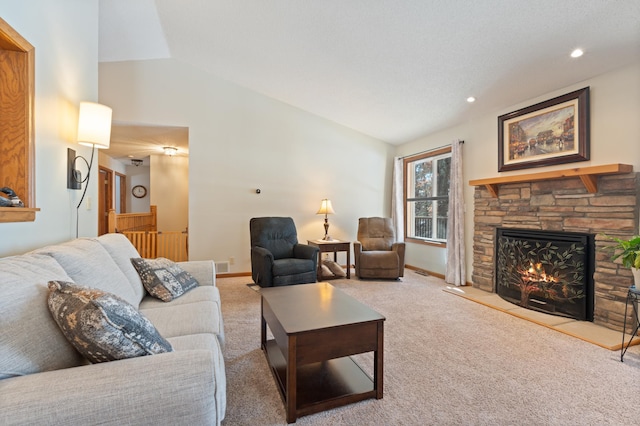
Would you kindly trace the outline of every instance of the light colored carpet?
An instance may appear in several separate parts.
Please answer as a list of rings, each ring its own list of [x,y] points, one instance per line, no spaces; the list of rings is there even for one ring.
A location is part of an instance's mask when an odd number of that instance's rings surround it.
[[[640,393],[640,346],[630,348],[621,364],[618,351],[611,351],[508,314],[445,292],[446,285],[441,279],[419,275],[408,270],[402,281],[332,280],[332,284],[385,315],[384,396],[382,400],[369,400],[297,419],[297,424],[305,425],[638,425],[637,397]],[[251,277],[219,278],[226,337],[225,357],[227,377],[227,413],[223,425],[286,425],[284,407],[260,347],[260,294],[247,286]],[[365,354],[356,358],[371,372],[372,356]]]

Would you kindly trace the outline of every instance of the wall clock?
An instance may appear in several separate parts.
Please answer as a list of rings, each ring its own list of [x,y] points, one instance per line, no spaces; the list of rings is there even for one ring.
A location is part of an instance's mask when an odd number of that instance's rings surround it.
[[[139,198],[143,198],[147,195],[147,190],[145,186],[141,185],[137,185],[132,188],[132,193],[134,197]]]

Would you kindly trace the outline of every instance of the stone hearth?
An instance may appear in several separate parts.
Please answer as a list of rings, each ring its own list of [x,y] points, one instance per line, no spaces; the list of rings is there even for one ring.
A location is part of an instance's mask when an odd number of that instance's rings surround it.
[[[597,190],[591,194],[580,177],[551,179],[541,181],[510,183],[500,185],[498,194],[493,194],[484,186],[476,186],[474,197],[474,240],[472,286],[488,292],[495,292],[494,244],[497,227],[590,233],[595,235],[594,310],[594,323],[616,330],[622,330],[627,289],[634,281],[630,270],[610,261],[610,254],[602,250],[608,243],[602,234],[624,238],[638,234],[640,195],[640,173],[623,173],[597,177]]]

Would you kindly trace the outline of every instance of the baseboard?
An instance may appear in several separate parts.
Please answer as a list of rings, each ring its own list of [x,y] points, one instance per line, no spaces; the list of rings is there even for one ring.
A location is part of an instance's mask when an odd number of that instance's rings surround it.
[[[238,277],[251,276],[251,272],[239,272],[235,273],[222,273],[216,274],[216,278],[236,277]]]
[[[417,273],[424,275],[428,275],[443,279],[444,281],[445,277],[445,275],[421,268],[416,267],[411,265],[405,264],[405,268],[408,269],[415,271]],[[472,283],[467,281],[466,283],[465,281],[465,286],[472,286]]]
[[[405,264],[405,268],[414,271],[423,275],[428,275],[443,279],[446,277],[442,274],[421,268],[416,267],[411,265]],[[232,277],[236,277],[251,276],[251,272],[238,272],[234,273],[220,273],[216,274],[216,278]],[[469,282],[465,285],[470,286],[473,285]],[[340,265],[344,268],[346,268],[346,265]],[[350,266],[354,269],[354,264]]]
[[[433,276],[439,278],[444,279],[444,275],[428,270],[414,266],[407,264],[405,264],[405,268],[411,270],[412,270],[419,274]]]

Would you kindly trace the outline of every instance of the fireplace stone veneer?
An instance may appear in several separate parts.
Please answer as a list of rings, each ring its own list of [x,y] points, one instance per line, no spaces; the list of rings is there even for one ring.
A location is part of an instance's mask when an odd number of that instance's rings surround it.
[[[508,183],[501,185],[497,197],[483,186],[476,186],[474,197],[474,221],[472,286],[488,292],[496,292],[495,273],[495,241],[497,228],[510,228],[587,233],[595,235],[594,284],[594,323],[616,330],[622,330],[625,304],[628,288],[633,282],[631,271],[620,264],[610,261],[610,254],[602,249],[609,243],[603,234],[624,238],[638,234],[640,195],[640,173],[633,172],[598,177],[596,193],[589,193],[580,178],[562,178],[530,182]]]

